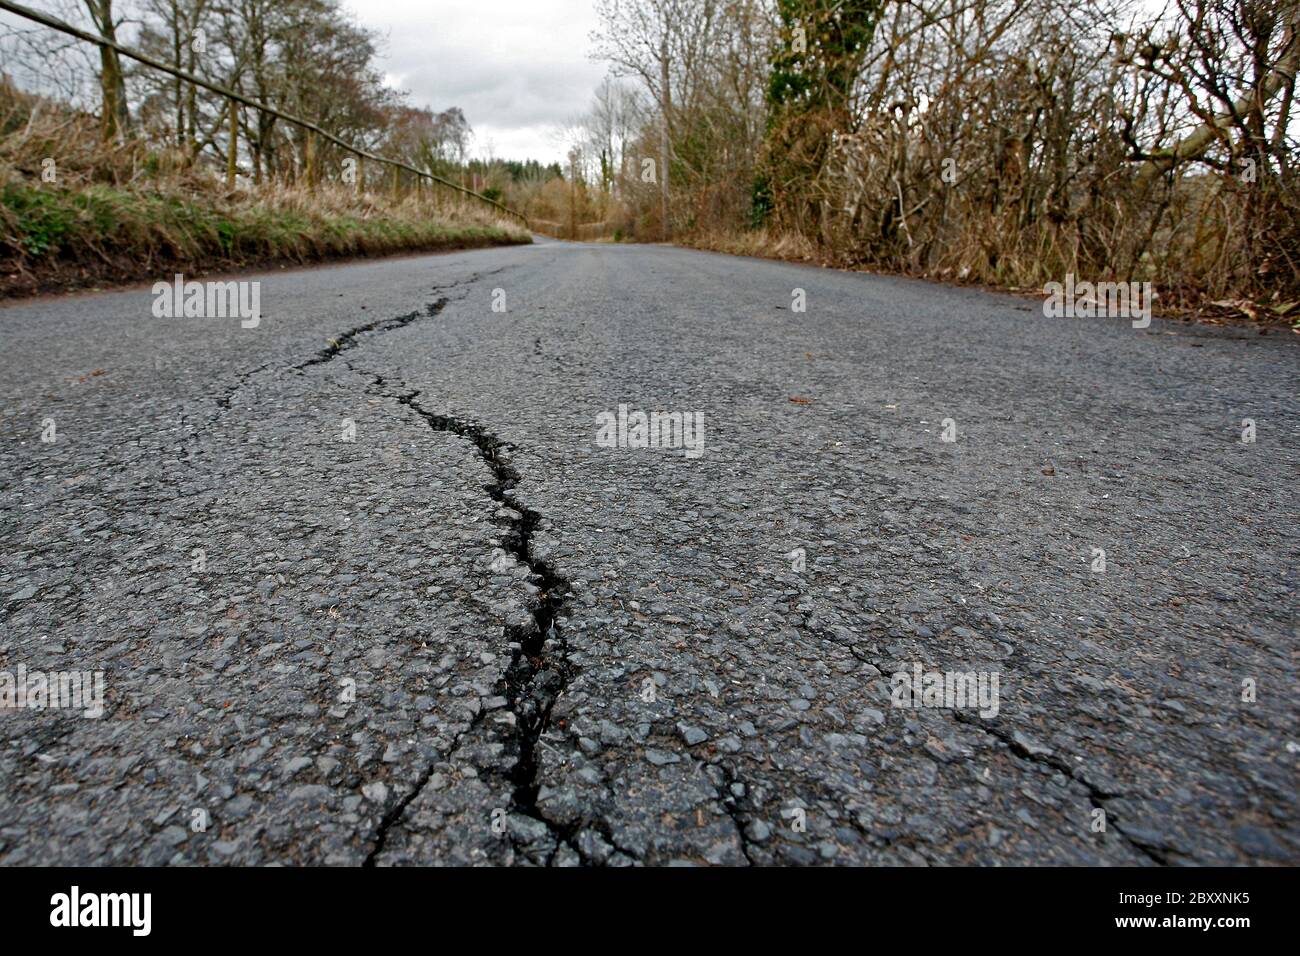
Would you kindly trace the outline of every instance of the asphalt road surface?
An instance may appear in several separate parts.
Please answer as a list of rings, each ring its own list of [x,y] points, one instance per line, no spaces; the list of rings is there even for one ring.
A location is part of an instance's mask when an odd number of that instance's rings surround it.
[[[0,307],[3,557],[0,563],[0,672],[103,672],[103,716],[63,706],[0,710],[0,864],[1270,864],[1297,863],[1296,487],[1300,454],[1296,336],[1121,319],[1047,319],[1034,299],[657,246],[540,244],[260,274],[261,325],[244,329],[237,318],[155,318],[151,287]],[[635,411],[704,416],[691,446],[636,448]],[[900,673],[928,685],[968,673],[987,698],[902,694]],[[631,431],[598,433],[624,404]]]

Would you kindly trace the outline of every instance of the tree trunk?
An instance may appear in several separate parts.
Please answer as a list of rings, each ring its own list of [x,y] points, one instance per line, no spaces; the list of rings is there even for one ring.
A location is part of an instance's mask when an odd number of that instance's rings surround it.
[[[130,119],[125,87],[124,75],[118,53],[110,46],[100,45],[101,66],[100,81],[102,101],[102,127],[104,139],[111,140],[130,132]],[[96,29],[104,39],[116,42],[115,27],[111,0],[84,0],[86,6]]]

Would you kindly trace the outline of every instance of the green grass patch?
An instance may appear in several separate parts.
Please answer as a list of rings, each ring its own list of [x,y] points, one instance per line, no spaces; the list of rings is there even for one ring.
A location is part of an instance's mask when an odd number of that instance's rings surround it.
[[[163,266],[183,265],[197,270],[223,268],[273,260],[307,261],[338,257],[530,242],[529,234],[518,226],[489,220],[472,209],[440,213],[432,204],[411,199],[398,203],[337,192],[321,196],[283,189],[266,196],[240,194],[233,200],[217,192],[187,194],[156,189],[95,184],[76,189],[15,180],[0,189],[0,270],[40,280],[42,273],[76,267],[76,273],[94,279],[148,279]]]

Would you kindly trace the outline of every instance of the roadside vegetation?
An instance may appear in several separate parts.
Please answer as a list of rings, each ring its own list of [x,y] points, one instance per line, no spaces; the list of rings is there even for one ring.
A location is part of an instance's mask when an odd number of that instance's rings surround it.
[[[34,293],[260,265],[532,241],[524,226],[483,202],[377,164],[350,162],[346,151],[250,107],[237,108],[233,183],[230,179],[230,105],[225,98],[143,66],[128,68],[119,56],[33,24],[0,33],[5,65],[23,78],[0,74],[0,296]],[[383,84],[375,67],[376,39],[352,23],[333,0],[250,1],[230,7],[201,0],[130,4],[131,40],[162,61],[311,120],[354,146],[400,160],[473,190],[487,186],[468,166],[466,150],[472,131],[460,110],[416,108]],[[116,38],[125,14],[109,0],[63,9],[82,28]]]
[[[569,183],[505,194],[533,216],[588,225],[605,237],[672,240],[696,246],[1011,288],[1040,290],[1070,274],[1093,281],[1150,281],[1160,312],[1292,323],[1300,313],[1300,118],[1294,114],[1295,77],[1300,61],[1300,6],[1290,0],[1171,0],[1163,7],[1141,0],[600,0],[596,54],[610,65],[611,79],[596,92],[590,112],[572,123]]]

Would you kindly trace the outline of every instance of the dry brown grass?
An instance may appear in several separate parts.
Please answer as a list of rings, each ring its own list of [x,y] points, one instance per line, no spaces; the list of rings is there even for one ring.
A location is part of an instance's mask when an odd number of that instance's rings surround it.
[[[311,190],[302,185],[225,186],[224,179],[209,166],[187,163],[173,150],[155,150],[136,140],[119,145],[101,143],[95,119],[21,93],[0,82],[0,295],[29,293],[121,281],[137,281],[178,269],[193,273],[275,262],[305,262],[331,258],[530,242],[528,232],[485,205],[446,190],[412,189],[399,196],[332,183]]]

